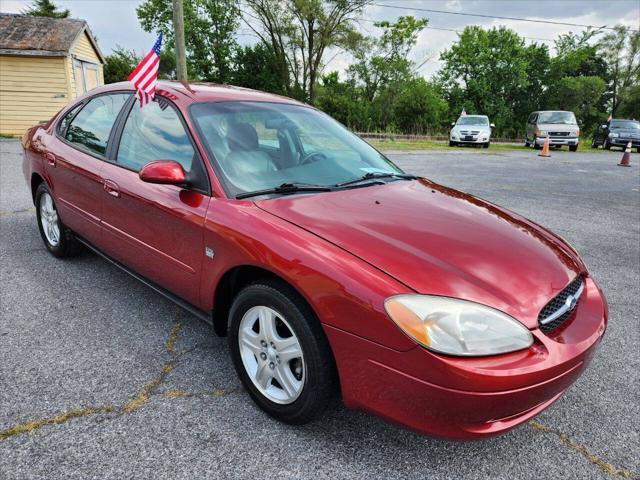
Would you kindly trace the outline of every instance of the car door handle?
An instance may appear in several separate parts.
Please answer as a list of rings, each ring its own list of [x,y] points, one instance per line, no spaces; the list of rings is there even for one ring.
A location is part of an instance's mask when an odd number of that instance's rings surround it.
[[[120,197],[120,191],[118,185],[114,182],[110,180],[105,180],[103,186],[104,184],[104,190],[110,195],[117,198]]]
[[[45,154],[45,158],[47,159],[48,164],[55,167],[56,165],[56,158],[55,154],[48,152]]]

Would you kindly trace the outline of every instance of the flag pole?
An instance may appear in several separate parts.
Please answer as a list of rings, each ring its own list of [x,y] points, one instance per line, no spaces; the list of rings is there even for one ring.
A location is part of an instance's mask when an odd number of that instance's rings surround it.
[[[174,35],[176,59],[177,71],[177,80],[185,82],[188,80],[187,72],[185,47],[184,26],[183,0],[173,0],[173,19]]]

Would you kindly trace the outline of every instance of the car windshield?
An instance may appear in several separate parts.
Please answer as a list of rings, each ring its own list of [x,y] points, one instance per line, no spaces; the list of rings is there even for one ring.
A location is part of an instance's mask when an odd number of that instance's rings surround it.
[[[577,124],[576,118],[573,112],[557,111],[552,112],[540,112],[537,123],[540,124],[568,124],[572,125]]]
[[[487,126],[489,125],[489,121],[488,117],[484,116],[472,116],[468,115],[466,116],[462,116],[457,120],[456,125],[464,125]]]
[[[403,174],[400,169],[365,142],[330,117],[312,108],[300,105],[260,102],[229,101],[200,103],[191,106],[191,114],[201,138],[210,154],[217,163],[225,184],[233,195],[273,188],[286,184],[296,184],[330,186],[377,174]]]
[[[640,122],[631,120],[613,120],[611,123],[610,128],[615,129],[636,129],[640,130]]]

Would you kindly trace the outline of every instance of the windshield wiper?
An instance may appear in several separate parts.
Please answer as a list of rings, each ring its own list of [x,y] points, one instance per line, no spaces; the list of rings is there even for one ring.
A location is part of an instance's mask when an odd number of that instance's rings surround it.
[[[373,180],[385,178],[391,178],[389,177],[411,180],[419,179],[420,177],[414,175],[408,174],[397,173],[387,172],[369,172],[358,178],[336,184],[335,187],[342,187],[352,185],[368,180]]]
[[[235,199],[240,199],[269,194],[285,194],[301,192],[314,192],[331,191],[332,187],[320,185],[301,183],[289,183],[285,182],[278,186],[250,192],[246,192],[235,195]]]

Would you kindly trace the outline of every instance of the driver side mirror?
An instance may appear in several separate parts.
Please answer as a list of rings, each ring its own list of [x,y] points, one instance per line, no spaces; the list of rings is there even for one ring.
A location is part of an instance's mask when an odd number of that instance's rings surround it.
[[[495,124],[494,123],[490,123],[490,128],[495,128]]]
[[[452,127],[455,126],[455,122],[451,122],[451,125]]]
[[[601,128],[604,129],[608,128],[608,125],[607,124],[603,124],[602,123]]]
[[[161,184],[184,185],[186,182],[186,176],[182,167],[178,162],[170,160],[161,160],[148,163],[139,171],[139,178],[143,181],[149,183]]]

